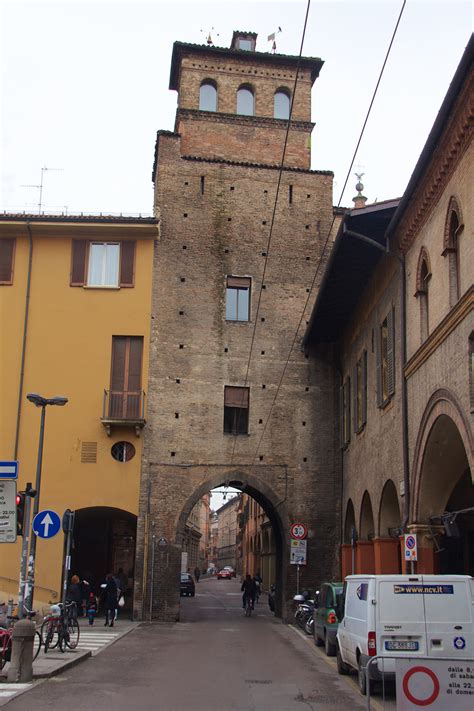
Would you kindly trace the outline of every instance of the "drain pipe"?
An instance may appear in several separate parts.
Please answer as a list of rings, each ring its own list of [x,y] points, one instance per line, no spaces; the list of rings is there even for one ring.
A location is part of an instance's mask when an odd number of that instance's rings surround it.
[[[26,350],[29,310],[31,283],[33,248],[33,239],[30,222],[27,220],[26,225],[28,231],[29,241],[29,251],[25,306],[24,324],[23,329],[22,348],[19,383],[18,398],[15,438],[13,458],[16,461],[18,457],[18,452],[20,428],[20,424],[22,405],[23,391],[24,375],[26,355]]]

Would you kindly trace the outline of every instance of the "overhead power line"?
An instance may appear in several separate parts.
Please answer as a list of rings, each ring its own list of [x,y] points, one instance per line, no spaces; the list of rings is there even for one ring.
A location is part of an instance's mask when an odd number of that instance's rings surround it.
[[[254,464],[264,436],[287,369],[293,349],[297,340],[298,334],[300,329],[314,288],[333,228],[336,217],[334,213],[332,221],[327,234],[316,270],[295,333],[273,400],[253,457],[251,464]],[[337,206],[338,209],[341,204],[342,200],[352,169],[373,105],[391,50],[406,4],[406,0],[403,0],[402,6],[382,65],[360,134],[351,160]]]

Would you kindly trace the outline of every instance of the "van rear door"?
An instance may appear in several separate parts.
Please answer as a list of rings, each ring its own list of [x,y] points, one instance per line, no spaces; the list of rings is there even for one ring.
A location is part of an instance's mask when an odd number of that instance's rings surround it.
[[[423,579],[427,634],[427,654],[433,657],[474,658],[474,650],[473,606],[471,581],[468,577],[454,576],[444,576],[440,582],[440,576],[432,576],[424,575]]]
[[[427,632],[425,622],[425,611],[422,591],[423,585],[422,576],[411,576],[405,579],[398,576],[387,576],[383,579],[377,579],[376,613],[377,625],[376,633],[378,654],[390,656],[423,656],[427,654]]]

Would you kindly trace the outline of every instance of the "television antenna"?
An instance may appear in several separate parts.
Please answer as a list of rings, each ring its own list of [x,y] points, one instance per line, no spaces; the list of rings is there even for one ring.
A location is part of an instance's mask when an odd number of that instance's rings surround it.
[[[281,27],[278,27],[278,29],[272,33],[267,37],[267,41],[272,42],[272,52],[275,53],[277,48],[276,41],[276,36],[277,34],[282,32],[282,31]]]
[[[47,171],[64,171],[60,168],[49,168],[45,166],[41,168],[41,177],[40,184],[22,184],[21,187],[30,188],[35,188],[39,190],[38,214],[41,214],[42,206],[42,197],[44,181],[44,173]]]

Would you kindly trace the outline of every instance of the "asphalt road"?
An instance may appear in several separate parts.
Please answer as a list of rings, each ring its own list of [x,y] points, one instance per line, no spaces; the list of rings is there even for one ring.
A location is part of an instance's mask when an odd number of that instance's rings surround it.
[[[95,656],[58,676],[42,683],[7,704],[8,711],[67,709],[74,711],[299,711],[322,709],[365,709],[365,703],[351,679],[338,676],[333,665],[310,641],[297,633],[295,629],[276,620],[269,610],[264,595],[250,619],[243,614],[239,581],[200,579],[195,598],[182,598],[181,622],[174,625],[142,625]]]

